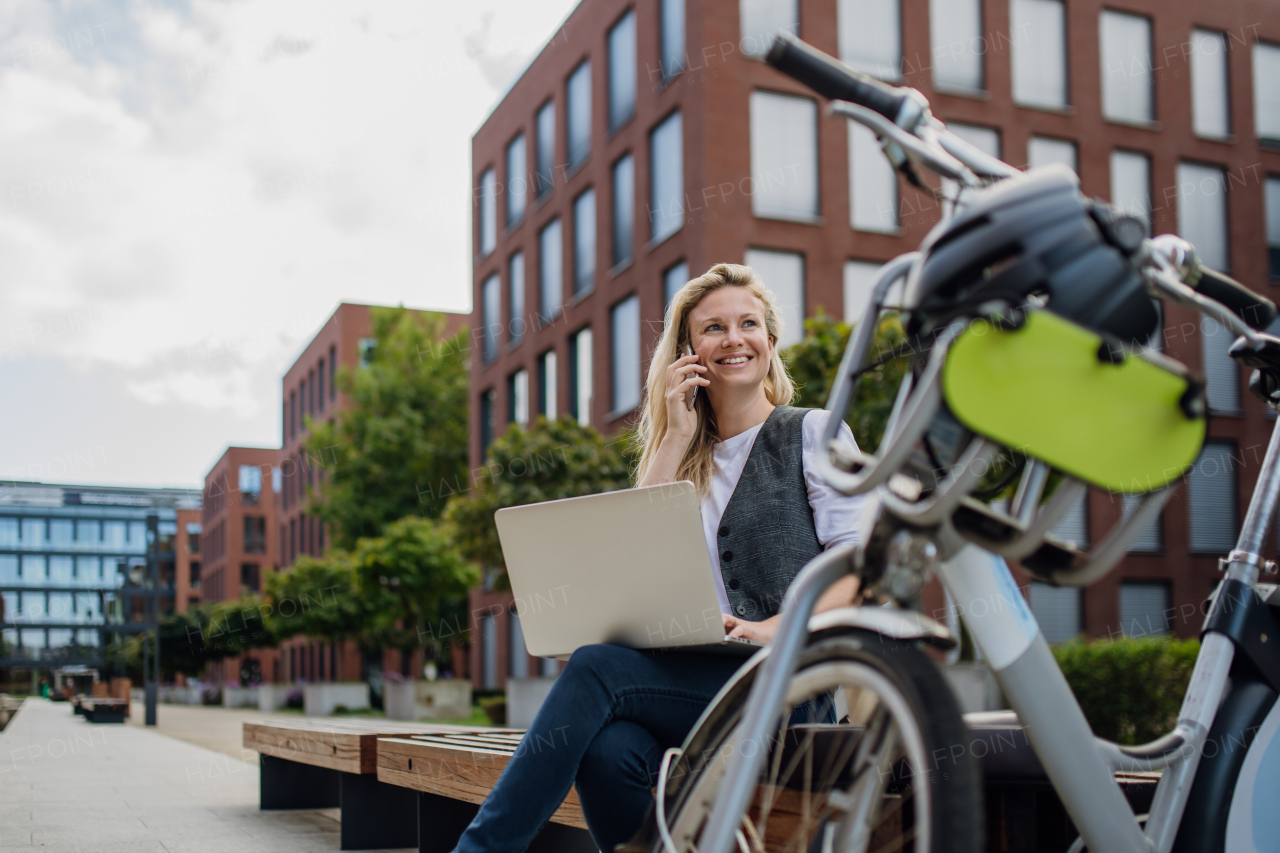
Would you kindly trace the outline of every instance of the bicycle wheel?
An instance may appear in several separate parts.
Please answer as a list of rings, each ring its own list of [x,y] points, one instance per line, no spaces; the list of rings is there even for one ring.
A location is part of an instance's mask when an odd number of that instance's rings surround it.
[[[915,645],[860,631],[817,641],[807,649],[789,685],[785,709],[768,744],[766,761],[751,804],[738,832],[739,853],[879,853],[906,849],[918,853],[971,853],[981,848],[982,819],[980,773],[967,745],[966,731],[953,694],[939,671]],[[622,853],[695,853],[732,750],[754,748],[735,739],[753,678],[746,676],[730,686],[687,741],[684,752],[667,777],[664,800],[636,839],[618,850]],[[828,722],[836,689],[842,689],[849,712],[840,723]],[[796,708],[807,711],[808,720],[796,720]],[[666,819],[666,839],[658,818]]]

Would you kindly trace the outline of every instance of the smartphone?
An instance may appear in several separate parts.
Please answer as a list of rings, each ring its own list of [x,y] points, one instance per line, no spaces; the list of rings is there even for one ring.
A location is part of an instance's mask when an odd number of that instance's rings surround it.
[[[688,405],[689,410],[693,410],[699,385],[695,385],[689,396]],[[690,341],[686,345],[686,354],[692,356],[695,354]]]

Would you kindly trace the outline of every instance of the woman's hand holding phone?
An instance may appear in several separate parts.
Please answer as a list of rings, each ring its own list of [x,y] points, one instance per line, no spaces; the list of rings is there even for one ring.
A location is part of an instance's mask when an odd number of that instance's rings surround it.
[[[668,419],[668,433],[688,439],[693,437],[697,424],[697,415],[693,405],[695,400],[698,387],[709,385],[710,381],[700,374],[706,373],[707,367],[697,363],[700,357],[692,352],[691,347],[687,347],[686,354],[677,359],[668,369],[668,382],[666,396],[666,404]]]

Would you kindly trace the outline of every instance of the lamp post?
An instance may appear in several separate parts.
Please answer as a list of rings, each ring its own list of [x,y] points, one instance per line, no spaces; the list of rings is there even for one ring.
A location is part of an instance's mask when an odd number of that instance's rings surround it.
[[[160,653],[158,624],[159,620],[158,554],[159,542],[158,531],[159,519],[157,513],[148,513],[146,521],[147,539],[145,609],[147,625],[154,633],[152,654],[148,656],[145,635],[142,643],[143,653],[143,674],[145,685],[145,725],[155,727],[157,720],[157,709]]]

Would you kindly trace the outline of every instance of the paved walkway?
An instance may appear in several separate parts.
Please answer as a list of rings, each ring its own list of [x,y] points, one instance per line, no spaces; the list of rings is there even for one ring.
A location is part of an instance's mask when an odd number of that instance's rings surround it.
[[[72,714],[69,704],[29,698],[0,737],[0,851],[38,848],[47,853],[319,853],[339,850],[337,810],[258,811],[258,765],[135,725],[91,724]],[[196,715],[170,714],[171,730],[198,725]],[[224,734],[210,733],[209,743],[225,745],[229,723],[218,723]],[[159,707],[160,724],[178,705]],[[239,712],[227,711],[228,721]]]
[[[243,748],[243,723],[248,720],[262,720],[281,719],[296,721],[304,718],[298,713],[263,712],[253,708],[229,709],[219,706],[197,706],[161,704],[157,707],[157,725],[152,731],[239,759],[257,765],[258,753]],[[145,704],[132,702],[129,724],[144,727],[145,721]]]

